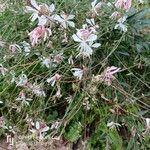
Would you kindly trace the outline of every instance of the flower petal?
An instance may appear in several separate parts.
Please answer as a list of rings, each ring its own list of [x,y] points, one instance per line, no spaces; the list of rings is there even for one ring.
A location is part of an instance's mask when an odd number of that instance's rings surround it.
[[[48,126],[44,127],[41,131],[41,132],[45,132],[49,130],[49,127]]]
[[[74,33],[72,37],[74,41],[78,42],[82,42],[82,40],[75,34]]]
[[[39,12],[35,9],[29,6],[27,6],[25,7],[27,11],[32,12],[36,12],[37,13]]]
[[[69,15],[67,19],[70,20],[74,19],[75,15]]]
[[[92,45],[93,48],[97,48],[101,46],[101,44],[100,43],[96,43]]]
[[[34,6],[38,11],[39,9],[39,7],[35,0],[32,0],[30,1],[32,6]]]
[[[75,27],[75,23],[72,21],[67,21],[68,25],[74,28]]]
[[[91,34],[86,41],[95,41],[97,39],[97,35],[93,34]]]
[[[46,17],[42,15],[43,16],[38,17],[38,21],[39,21],[38,25],[40,26],[41,25],[42,26],[46,24],[47,22],[47,18]]]
[[[50,12],[53,12],[55,9],[55,5],[52,3],[49,7]]]
[[[54,15],[53,19],[58,21],[59,22],[63,22],[65,20],[63,19],[58,15]]]
[[[36,129],[40,129],[40,124],[37,120],[35,125],[36,127]]]
[[[92,7],[94,8],[97,2],[97,0],[94,0],[91,4]]]

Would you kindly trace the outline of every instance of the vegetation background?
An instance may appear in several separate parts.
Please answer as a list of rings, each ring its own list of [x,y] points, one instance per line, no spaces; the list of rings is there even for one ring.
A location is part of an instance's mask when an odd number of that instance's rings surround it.
[[[38,147],[44,149],[63,149],[112,150],[146,150],[150,149],[150,134],[146,130],[146,118],[150,118],[150,37],[150,24],[149,15],[150,11],[148,1],[145,1],[144,4],[140,4],[139,1],[133,0],[132,9],[128,14],[127,23],[128,27],[128,31],[124,33],[114,29],[116,22],[109,18],[112,11],[106,4],[95,21],[99,25],[98,34],[98,41],[103,45],[96,50],[90,59],[83,59],[77,58],[73,65],[68,64],[68,58],[71,54],[74,59],[77,53],[76,46],[71,37],[76,31],[76,29],[68,29],[67,32],[70,38],[67,44],[62,42],[62,32],[58,26],[53,27],[54,35],[49,38],[53,43],[53,47],[48,49],[47,45],[49,41],[44,42],[33,48],[28,56],[21,52],[12,57],[9,50],[9,45],[26,41],[30,43],[28,33],[36,27],[37,22],[31,22],[29,18],[31,14],[25,13],[24,8],[27,1],[17,0],[7,0],[4,10],[1,9],[0,18],[0,63],[10,71],[4,76],[0,75],[0,101],[4,101],[0,106],[0,115],[5,116],[7,127],[12,126],[15,131],[14,137],[17,141],[25,143],[31,149],[35,149]],[[88,0],[57,0],[53,1],[47,0],[39,0],[36,2],[50,4],[53,2],[56,7],[56,12],[64,11],[69,14],[75,14],[75,23],[77,29],[81,28],[85,21],[89,16],[89,10],[92,3]],[[9,72],[14,71],[17,77],[23,72],[28,76],[29,81],[38,83],[43,86],[46,93],[46,97],[37,97],[29,92],[28,94],[33,100],[29,106],[22,106],[16,99],[22,89],[11,83],[12,74]],[[49,127],[56,121],[60,122],[59,127],[53,130],[49,130],[45,141],[37,141],[36,137],[31,136],[28,131],[29,127],[26,123],[27,115],[34,120],[44,120]],[[108,66],[117,66],[121,68],[121,72],[117,74],[116,79],[111,86],[107,86],[99,82],[92,82],[92,75],[99,75]],[[49,69],[43,67],[36,53],[46,57],[50,54],[54,54],[63,53],[64,58],[62,62],[56,66]],[[45,81],[48,77],[54,73],[58,73],[64,75],[60,82],[62,98],[54,98],[58,86],[50,87]],[[81,81],[75,79],[70,71],[74,67],[84,67],[89,71]],[[6,133],[10,133],[10,130],[0,129],[0,134],[2,138],[6,137]],[[118,123],[114,128],[109,128],[107,124],[111,122]],[[60,140],[51,139],[58,136]],[[109,2],[104,0],[103,2]]]

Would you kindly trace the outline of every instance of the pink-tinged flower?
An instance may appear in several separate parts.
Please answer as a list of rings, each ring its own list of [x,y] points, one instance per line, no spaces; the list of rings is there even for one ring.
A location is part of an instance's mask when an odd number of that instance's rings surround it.
[[[39,137],[39,138],[41,141],[44,137],[46,133],[49,129],[49,128],[44,122],[40,122],[36,121],[34,124],[32,121],[33,128],[29,130],[32,132],[32,133]]]
[[[118,8],[123,9],[127,11],[130,9],[132,4],[132,0],[116,0],[115,3],[115,7]]]
[[[1,72],[2,76],[5,76],[8,71],[9,70],[4,67],[2,66],[4,65],[0,64],[0,74]]]
[[[29,54],[31,50],[31,48],[30,44],[25,41],[21,42],[18,46],[18,44],[13,44],[9,45],[9,50],[13,57],[16,53],[20,52],[18,53],[24,53],[26,57],[28,54],[29,56]]]
[[[111,67],[107,67],[104,71],[101,76],[103,81],[108,85],[111,85],[113,80],[115,79],[114,74],[115,74],[120,71],[120,68],[119,68],[112,66]]]
[[[120,13],[116,11],[112,13],[110,17],[112,19],[118,19],[116,18],[120,17]]]
[[[56,81],[60,81],[61,77],[61,74],[60,76],[57,72],[55,75],[47,79],[47,81],[50,85],[51,83],[51,86],[54,86],[56,82]]]
[[[45,25],[48,21],[52,20],[52,16],[50,15],[54,12],[55,8],[55,6],[56,5],[52,4],[49,6],[46,4],[44,4],[38,5],[35,0],[30,0],[31,6],[26,6],[26,9],[27,11],[32,13],[31,17],[31,21],[36,21],[34,20],[38,19],[38,25]]]
[[[63,53],[60,53],[54,56],[53,57],[53,62],[58,64],[59,63],[63,60],[64,56],[63,58]]]
[[[26,93],[23,91],[22,90],[19,94],[19,97],[15,100],[20,101],[21,101],[21,104],[24,105],[28,105],[29,107],[29,102],[33,100],[29,98],[26,98]]]
[[[93,48],[97,48],[101,45],[98,43],[93,44],[94,41],[97,40],[97,35],[95,35],[89,28],[85,28],[88,26],[84,25],[83,28],[84,29],[78,29],[76,34],[75,34],[72,36],[74,40],[74,41],[79,42],[79,45],[78,50],[80,50],[79,56],[80,55],[82,55],[86,57],[90,57],[91,54],[92,56],[93,51],[92,46]]]
[[[32,83],[28,83],[26,87],[27,89],[28,87],[28,90],[32,92],[34,94],[39,97],[45,97],[46,95],[42,87],[40,86],[42,85],[37,85],[36,83],[30,84]]]
[[[57,21],[61,24],[62,27],[66,29],[68,26],[73,27],[75,27],[75,25],[73,21],[70,20],[74,19],[75,15],[68,15],[64,13],[62,13],[62,15],[61,13],[59,17],[59,15],[54,15],[54,18],[53,19]]]
[[[0,119],[0,127],[3,127],[5,125],[5,121],[4,116],[1,116]]]
[[[11,44],[10,46],[9,44],[9,49],[12,54],[14,54],[18,51],[21,52],[22,51],[20,46],[16,44]]]
[[[30,37],[31,45],[34,46],[38,43],[39,40],[43,39],[45,41],[47,37],[51,35],[51,30],[47,28],[46,28],[43,26],[39,26],[37,27],[27,35],[31,36]]]

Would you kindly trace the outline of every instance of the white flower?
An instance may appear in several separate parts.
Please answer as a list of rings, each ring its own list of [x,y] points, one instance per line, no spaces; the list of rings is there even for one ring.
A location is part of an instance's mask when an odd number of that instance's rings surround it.
[[[74,63],[72,56],[72,54],[68,59],[68,64],[69,64],[73,65]]]
[[[50,68],[51,60],[51,58],[49,57],[47,58],[43,57],[42,59],[41,57],[42,63],[42,65],[48,67],[46,68]]]
[[[90,19],[86,19],[86,21],[88,24],[89,25],[90,25],[89,29],[94,33],[96,33],[96,29],[100,27],[99,26],[95,24],[95,22],[94,18]]]
[[[6,137],[7,141],[6,139],[8,146],[9,147],[10,145],[10,147],[13,146],[14,146],[14,137],[13,139],[12,135],[7,135]],[[12,148],[10,148],[10,149],[11,149]],[[9,149],[9,148],[8,148],[8,149]]]
[[[57,91],[54,97],[61,98],[62,97],[61,90],[60,86],[58,84],[57,86]]]
[[[25,92],[21,91],[18,98],[15,100],[20,101],[21,101],[22,105],[28,105],[29,107],[29,102],[33,100],[29,98],[26,98],[26,96]]]
[[[12,126],[8,126],[4,125],[3,128],[14,134],[15,134],[15,131]]]
[[[94,16],[97,15],[98,15],[98,11],[100,10],[102,3],[101,2],[97,3],[97,0],[94,0],[91,4],[92,8],[91,12],[92,11],[93,14],[94,12]]]
[[[46,57],[41,57],[40,60],[42,61],[42,65],[48,67],[46,68],[50,68],[52,65],[53,62],[53,66],[57,66],[55,65],[59,63],[63,60],[64,56],[63,58],[63,53],[58,53],[60,54],[53,55],[49,55],[49,57],[45,58]]]
[[[43,139],[46,133],[49,129],[48,125],[47,127],[46,124],[43,122],[39,122],[37,121],[34,123],[31,124],[35,127],[29,130],[34,134],[36,134],[39,138],[40,140]]]
[[[0,64],[0,74],[1,72],[2,76],[5,76],[8,71],[8,69],[4,68],[2,64]]]
[[[59,127],[60,123],[60,122],[57,121],[53,123],[52,124],[50,128],[51,130],[56,129]]]
[[[79,68],[75,68],[71,69],[71,70],[74,76],[78,78],[80,81],[82,78],[83,74],[83,70]]]
[[[47,82],[50,84],[52,85],[50,86],[54,86],[57,80],[58,82],[61,78],[61,74],[60,76],[57,72],[55,75],[47,79]]]
[[[90,110],[90,105],[89,101],[85,101],[84,103],[83,101],[83,107],[84,105],[86,110]]]
[[[27,76],[26,75],[22,73],[19,77],[20,78],[16,81],[15,81],[17,86],[25,86],[27,84],[28,80]]]
[[[138,0],[140,4],[144,4],[144,0]]]
[[[31,52],[31,48],[30,44],[25,41],[21,42],[18,46],[18,44],[13,44],[9,45],[9,49],[12,54],[16,54],[18,51],[19,53],[24,52],[26,57],[28,54],[29,56],[30,50]],[[23,50],[23,51],[22,52],[22,50]]]
[[[86,28],[86,24],[85,26],[84,24],[83,29],[77,30],[77,33],[72,36],[74,40],[74,41],[79,42],[79,45],[78,50],[80,50],[79,55],[78,53],[78,57],[80,55],[82,55],[86,57],[90,57],[92,55],[93,51],[92,47],[95,47],[96,48],[100,46],[99,42],[98,44],[97,42],[96,46],[92,43],[97,39],[97,35],[96,35],[93,33],[92,32],[90,29]]]
[[[90,47],[95,48],[97,48],[101,46],[101,45],[102,44],[98,43],[89,42]]]
[[[146,127],[149,131],[150,129],[150,118],[146,118]]]
[[[120,12],[116,11],[114,12],[113,12],[109,18],[111,19],[115,19],[119,17],[120,17]]]
[[[70,103],[73,101],[73,98],[70,94],[69,96],[65,98],[69,104]]]
[[[31,47],[30,44],[25,41],[24,41],[20,43],[24,51],[25,55],[25,56],[29,55],[30,51],[31,51]]]
[[[108,124],[107,122],[107,127],[109,127],[111,129],[115,128],[117,126],[122,126],[118,123],[110,122]]]
[[[37,4],[35,0],[31,0],[31,8],[30,6],[26,6],[27,11],[33,13],[31,16],[31,21],[36,21],[34,20],[38,19],[38,25],[44,25],[51,19],[53,18],[50,16],[53,12],[55,9],[55,8],[54,4],[52,4],[49,6],[45,4],[39,5]]]
[[[68,15],[64,13],[63,12],[60,16],[58,15],[54,15],[54,20],[58,21],[60,23],[62,27],[66,29],[68,26],[73,27],[75,27],[75,25],[73,21],[69,21],[73,19],[74,19],[75,15]]]
[[[45,97],[46,95],[44,91],[41,86],[36,84],[37,83],[32,84],[34,85],[30,84],[29,88],[33,94],[34,94],[39,97]]]
[[[14,83],[16,79],[14,70],[10,71],[11,77],[12,75],[11,83]]]
[[[112,7],[113,7],[112,3],[108,2],[107,5],[107,6]]]
[[[128,16],[124,16],[122,17],[118,20],[118,24],[115,25],[114,29],[119,29],[124,32],[127,32],[127,26],[123,23],[126,21],[127,17]]]

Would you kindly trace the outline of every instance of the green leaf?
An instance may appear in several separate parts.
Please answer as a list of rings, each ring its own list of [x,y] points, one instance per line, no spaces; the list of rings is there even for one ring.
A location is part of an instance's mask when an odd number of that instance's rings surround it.
[[[147,13],[148,15],[150,13],[150,9],[146,8],[147,9],[140,10],[139,12],[135,13],[129,17],[127,18],[128,22],[133,22],[141,19],[145,17]]]
[[[126,150],[132,150],[133,146],[134,146],[134,141],[135,143],[134,138],[131,138],[129,142]]]
[[[117,131],[113,130],[112,129],[109,133],[108,137],[109,136],[108,140],[109,138],[109,143],[111,143],[112,149],[119,150],[123,149],[122,148],[122,139],[119,135]]]
[[[72,142],[75,142],[80,138],[82,130],[82,126],[80,122],[72,122],[74,123],[70,125],[69,128],[68,132],[66,131],[64,135],[66,139]]]

